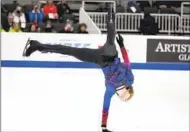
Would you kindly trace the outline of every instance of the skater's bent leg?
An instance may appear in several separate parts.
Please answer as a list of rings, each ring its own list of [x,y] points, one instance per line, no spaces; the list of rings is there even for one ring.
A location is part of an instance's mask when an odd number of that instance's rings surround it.
[[[112,7],[111,6],[108,12],[107,27],[107,39],[106,44],[114,45],[115,35],[116,35],[115,24],[115,12],[114,12]]]
[[[117,50],[114,41],[115,43],[115,33],[116,35],[115,26],[115,13],[114,13],[112,8],[110,7],[108,14],[107,25],[107,38],[106,42],[102,48],[103,49],[102,51],[102,55],[112,57],[117,56],[118,52],[117,54]]]

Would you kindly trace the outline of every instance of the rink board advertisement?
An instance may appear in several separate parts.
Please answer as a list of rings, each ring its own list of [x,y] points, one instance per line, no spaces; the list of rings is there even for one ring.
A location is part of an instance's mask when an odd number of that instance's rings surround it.
[[[34,40],[38,40],[39,42],[46,43],[54,45],[54,44],[58,44],[70,46],[78,48],[90,48],[95,49],[99,48],[104,45],[106,39],[106,35],[84,34],[53,34],[47,34],[43,33],[39,34],[31,33],[1,33],[2,40],[1,41],[2,48],[1,59],[2,57],[1,66],[4,67],[19,67],[28,68],[26,67],[35,68],[98,68],[100,67],[92,63],[83,62],[71,56],[52,53],[45,53],[35,52],[29,57],[22,57],[23,50],[28,39]],[[122,35],[124,39],[124,43],[126,48],[128,52],[131,63],[131,67],[134,69],[138,69],[173,70],[190,70],[190,65],[187,63],[177,63],[180,62],[178,53],[183,55],[180,55],[181,59],[185,59],[188,60],[189,50],[188,37],[154,36],[130,35]],[[177,45],[176,47],[181,47],[181,51],[176,53],[163,53],[160,49],[161,52],[155,53],[155,49],[159,46],[159,42],[161,42],[160,47],[163,47],[165,43],[173,43]],[[119,47],[115,41],[118,52],[121,61],[123,61],[121,53]],[[166,62],[165,58],[167,58],[167,62],[172,62],[167,64],[161,62]],[[168,38],[172,40],[163,40]],[[166,48],[164,51],[166,51],[167,45]]]
[[[181,62],[185,63],[190,62],[190,40],[172,39],[147,39],[147,62]]]

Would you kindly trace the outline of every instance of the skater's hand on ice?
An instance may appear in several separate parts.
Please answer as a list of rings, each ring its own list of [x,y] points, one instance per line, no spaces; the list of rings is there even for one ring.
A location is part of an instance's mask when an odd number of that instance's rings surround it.
[[[102,132],[111,132],[113,131],[109,131],[108,129],[102,129]]]
[[[124,44],[124,40],[122,36],[118,33],[118,37],[116,37],[117,42],[121,48],[124,46],[123,42]]]
[[[113,131],[109,131],[106,127],[107,126],[102,125],[102,132],[111,132]]]

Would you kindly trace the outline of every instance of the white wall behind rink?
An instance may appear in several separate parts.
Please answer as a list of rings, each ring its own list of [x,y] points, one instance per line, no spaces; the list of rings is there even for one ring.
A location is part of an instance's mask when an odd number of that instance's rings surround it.
[[[65,44],[69,44],[73,46],[77,45],[78,44],[80,49],[80,47],[91,48],[98,48],[98,46],[102,45],[105,43],[106,39],[106,35],[102,35],[78,34],[64,34],[44,33],[1,33],[2,41],[1,40],[2,52],[2,60],[31,60],[52,61],[80,61],[72,57],[65,56],[58,54],[52,54],[48,53],[48,55],[41,54],[38,52],[34,53],[31,57],[27,58],[22,57],[22,53],[25,45],[28,38],[36,40],[39,40],[40,42],[47,43],[56,44],[54,43]],[[130,60],[133,62],[146,62],[146,48],[147,38],[151,38],[172,39],[188,39],[188,37],[184,37],[164,36],[152,36],[132,35],[123,35],[126,48],[130,51],[129,52]]]

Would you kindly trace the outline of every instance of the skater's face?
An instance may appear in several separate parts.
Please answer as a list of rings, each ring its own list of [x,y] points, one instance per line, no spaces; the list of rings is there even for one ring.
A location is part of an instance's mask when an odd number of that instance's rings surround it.
[[[117,91],[117,94],[120,99],[121,100],[126,102],[127,101],[131,98],[131,95],[128,89],[127,90],[125,86],[122,86],[122,88],[117,88],[119,89],[121,89]]]

